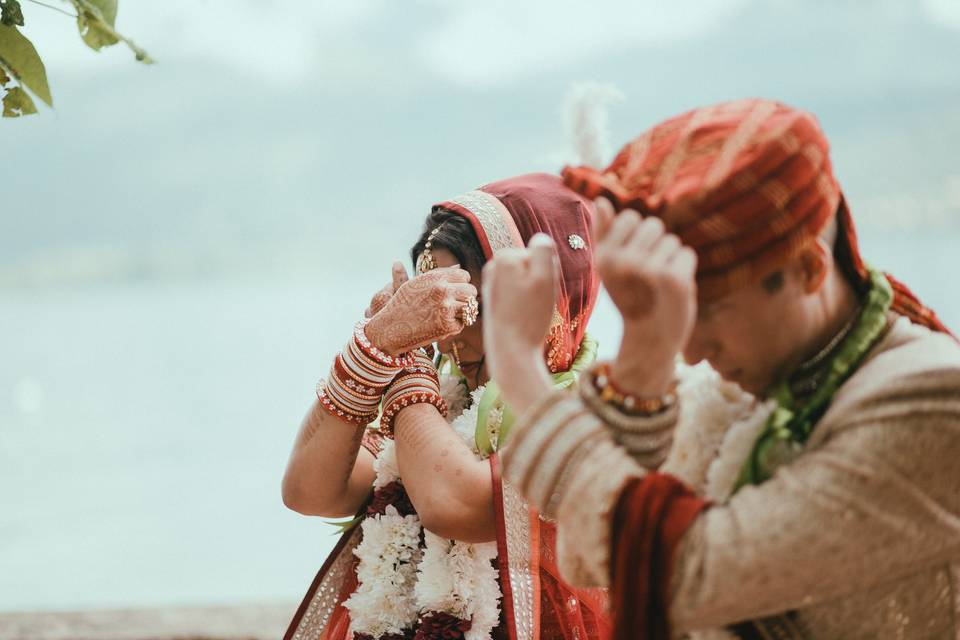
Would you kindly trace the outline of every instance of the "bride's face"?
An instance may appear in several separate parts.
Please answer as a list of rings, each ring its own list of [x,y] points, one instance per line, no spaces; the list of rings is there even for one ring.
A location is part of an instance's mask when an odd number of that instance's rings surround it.
[[[438,347],[441,352],[455,359],[466,378],[469,388],[474,389],[488,381],[487,369],[484,356],[482,324],[482,315],[473,326],[465,327],[461,333],[439,342]],[[458,261],[454,255],[445,249],[434,249],[432,252],[438,267],[447,267],[457,265]],[[479,273],[471,271],[471,282],[479,291],[481,286]],[[481,304],[482,311],[482,300],[478,299]]]

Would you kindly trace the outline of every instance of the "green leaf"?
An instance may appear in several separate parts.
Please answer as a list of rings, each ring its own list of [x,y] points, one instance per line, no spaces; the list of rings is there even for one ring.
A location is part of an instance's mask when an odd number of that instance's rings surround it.
[[[6,26],[0,25],[0,63],[8,72],[48,105],[52,107],[52,98],[47,80],[45,67],[34,46],[27,38],[23,36],[15,26]]]
[[[117,4],[115,0],[72,0],[78,14],[77,19],[79,32],[85,43],[94,50],[99,50],[103,47],[119,42],[120,37],[113,28],[116,16]]]
[[[101,17],[104,21],[112,27],[114,27],[117,13],[118,4],[117,0],[87,0],[87,3],[95,7],[99,10]]]
[[[352,519],[337,521],[324,521],[325,524],[330,525],[337,529],[333,533],[333,535],[341,535],[349,531],[362,521],[366,517],[361,515]]]
[[[20,87],[13,87],[7,91],[2,100],[3,106],[2,117],[17,117],[24,115],[35,114],[37,110],[33,101],[27,92]]]
[[[117,0],[70,0],[77,11],[78,26],[81,36],[87,45],[96,50],[122,41],[133,51],[137,60],[152,65],[153,61],[148,54],[131,40],[116,31],[114,27],[117,13]]]
[[[0,3],[0,24],[7,26],[11,26],[15,25],[24,26],[24,20],[20,4],[17,0],[7,0],[4,2]]]

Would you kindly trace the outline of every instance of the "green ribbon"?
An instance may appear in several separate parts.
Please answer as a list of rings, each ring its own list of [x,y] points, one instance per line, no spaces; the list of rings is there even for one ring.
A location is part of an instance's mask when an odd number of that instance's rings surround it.
[[[824,378],[815,391],[805,402],[798,404],[786,379],[772,390],[770,397],[776,402],[776,406],[743,466],[734,489],[734,493],[747,484],[759,484],[770,478],[777,467],[785,462],[805,444],[819,419],[824,414],[837,390],[853,373],[867,354],[883,335],[893,298],[893,290],[885,274],[872,268],[869,272],[869,290],[865,297],[863,306],[850,332],[837,347],[835,355],[821,365],[821,372],[825,372]]]

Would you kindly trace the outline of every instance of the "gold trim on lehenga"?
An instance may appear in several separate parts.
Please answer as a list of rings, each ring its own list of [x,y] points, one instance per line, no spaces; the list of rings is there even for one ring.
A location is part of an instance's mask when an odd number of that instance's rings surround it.
[[[335,549],[336,557],[323,576],[306,609],[301,617],[293,634],[288,636],[292,640],[320,640],[326,630],[330,618],[340,599],[344,583],[349,573],[355,570],[355,557],[353,552],[360,541],[361,527],[356,526],[343,535],[348,537],[338,553]]]

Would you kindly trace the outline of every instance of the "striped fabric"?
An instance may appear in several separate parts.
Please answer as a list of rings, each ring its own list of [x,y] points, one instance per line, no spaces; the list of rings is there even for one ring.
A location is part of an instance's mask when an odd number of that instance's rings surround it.
[[[750,99],[698,108],[660,123],[625,146],[607,169],[600,171],[587,167],[566,167],[563,172],[565,184],[590,198],[605,196],[619,209],[632,208],[645,215],[657,215],[698,254],[698,289],[701,300],[713,300],[761,278],[790,259],[824,228],[840,203],[840,189],[831,169],[828,142],[813,115],[770,100]]]
[[[731,292],[757,282],[791,260],[836,216],[839,236],[835,250],[839,266],[859,285],[867,285],[868,273],[860,252],[851,213],[832,170],[827,139],[813,114],[770,100],[754,98],[717,104],[695,109],[658,124],[623,147],[610,166],[601,171],[588,167],[566,167],[562,172],[565,185],[589,198],[607,197],[618,210],[629,208],[664,219],[667,228],[698,253],[697,285],[700,302],[711,302]],[[932,330],[951,334],[933,311],[922,304],[908,287],[888,275],[895,292],[892,310]]]

